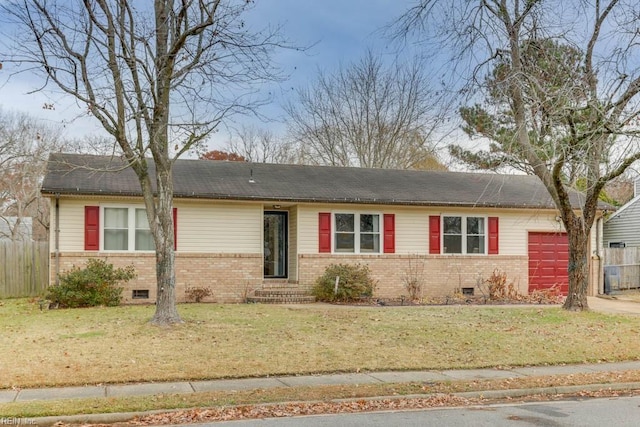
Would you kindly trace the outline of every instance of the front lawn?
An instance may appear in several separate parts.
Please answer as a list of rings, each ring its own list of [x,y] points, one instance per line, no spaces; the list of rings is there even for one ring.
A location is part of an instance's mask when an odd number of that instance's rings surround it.
[[[178,307],[186,323],[172,328],[160,328],[148,324],[155,308],[147,306],[40,311],[38,304],[22,300],[0,300],[0,388],[75,385],[89,384],[299,374],[308,373],[467,368],[631,360],[640,356],[640,318],[592,313],[568,313],[557,307],[454,306],[434,307],[353,307],[322,305],[300,306],[188,304]]]

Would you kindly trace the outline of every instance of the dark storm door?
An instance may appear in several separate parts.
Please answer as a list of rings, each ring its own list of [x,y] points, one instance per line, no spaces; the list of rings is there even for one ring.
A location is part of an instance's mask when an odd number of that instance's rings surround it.
[[[288,252],[288,217],[287,212],[273,211],[264,211],[264,278],[287,278]]]

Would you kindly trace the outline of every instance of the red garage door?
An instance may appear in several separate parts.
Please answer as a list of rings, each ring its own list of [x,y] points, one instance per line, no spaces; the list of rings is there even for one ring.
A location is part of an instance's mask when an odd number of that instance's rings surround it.
[[[568,294],[568,257],[569,253],[568,240],[566,233],[553,233],[529,232],[529,239],[528,247],[529,259],[529,292],[540,289],[547,289],[554,285],[558,285],[563,295]]]

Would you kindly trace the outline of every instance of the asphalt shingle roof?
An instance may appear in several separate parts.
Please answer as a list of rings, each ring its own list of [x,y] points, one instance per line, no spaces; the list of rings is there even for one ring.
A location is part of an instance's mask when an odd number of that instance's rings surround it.
[[[405,205],[528,208],[555,208],[552,199],[536,176],[451,172],[374,169],[253,163],[180,159],[174,163],[174,198],[181,198],[256,200],[278,202],[302,202],[392,204]],[[142,195],[136,174],[118,157],[59,153],[51,154],[42,188],[43,194],[134,196]],[[575,192],[571,194],[573,206],[579,209],[581,194]],[[149,160],[153,172],[153,162]]]

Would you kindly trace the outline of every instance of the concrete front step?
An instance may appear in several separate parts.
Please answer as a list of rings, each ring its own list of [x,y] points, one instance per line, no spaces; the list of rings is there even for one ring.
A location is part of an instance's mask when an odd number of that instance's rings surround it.
[[[271,296],[265,297],[253,296],[246,299],[250,303],[275,304],[300,304],[315,303],[315,296],[276,296],[278,297]]]
[[[310,291],[304,290],[297,288],[269,288],[267,289],[261,289],[255,290],[254,295],[258,297],[291,297],[306,296],[310,296]]]
[[[258,289],[254,291],[254,295],[247,298],[248,302],[259,303],[286,304],[294,304],[311,303],[315,302],[315,298],[308,289],[301,288],[297,285],[283,282],[277,283],[272,282],[267,285],[265,282],[262,289]]]

